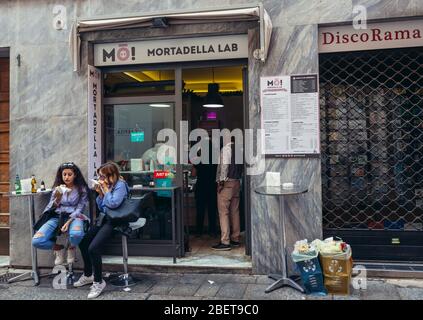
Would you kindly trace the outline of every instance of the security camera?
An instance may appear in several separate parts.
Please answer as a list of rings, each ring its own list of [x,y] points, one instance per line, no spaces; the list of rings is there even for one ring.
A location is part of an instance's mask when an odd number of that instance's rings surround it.
[[[168,20],[164,17],[159,17],[157,18],[153,18],[152,22],[152,26],[156,28],[164,28],[168,27]]]

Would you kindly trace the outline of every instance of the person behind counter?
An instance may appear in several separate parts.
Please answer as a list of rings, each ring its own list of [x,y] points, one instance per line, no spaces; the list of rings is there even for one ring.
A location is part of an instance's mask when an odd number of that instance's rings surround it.
[[[73,162],[63,163],[58,169],[53,187],[53,191],[49,202],[44,211],[42,216],[37,222],[34,227],[37,231],[32,240],[32,245],[38,249],[53,250],[55,255],[55,265],[64,264],[65,260],[64,256],[65,252],[63,245],[56,244],[55,239],[59,232],[69,232],[70,247],[68,248],[67,263],[73,263],[75,259],[75,249],[82,240],[84,236],[84,222],[90,219],[82,213],[88,202],[88,186],[79,168]]]
[[[127,184],[123,179],[120,174],[118,166],[112,162],[107,162],[99,167],[97,171],[99,178],[99,184],[94,188],[98,194],[96,201],[100,212],[93,227],[88,232],[79,245],[82,255],[84,263],[84,273],[74,285],[76,287],[80,287],[85,285],[92,284],[88,297],[89,299],[98,297],[102,292],[106,286],[106,282],[102,278],[102,255],[105,244],[111,237],[114,229],[116,227],[104,213],[106,207],[112,209],[118,208],[127,197],[129,192],[129,188]]]

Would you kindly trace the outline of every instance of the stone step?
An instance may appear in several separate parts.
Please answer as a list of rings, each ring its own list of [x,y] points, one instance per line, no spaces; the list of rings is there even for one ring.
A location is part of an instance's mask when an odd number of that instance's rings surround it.
[[[354,261],[354,268],[358,269],[357,266],[364,266],[366,269],[366,276],[369,278],[408,278],[423,279],[423,264],[417,263],[402,263],[382,262]]]
[[[183,260],[174,264],[171,258],[145,257],[129,257],[128,269],[132,272],[153,272],[164,273],[168,272],[183,273],[201,273],[206,274],[210,273],[229,274],[252,274],[252,268],[251,263],[246,262],[237,264],[233,263],[220,264],[216,263],[215,264],[196,262],[191,263]],[[108,256],[103,258],[104,269],[113,272],[118,272],[123,270],[123,264],[122,257],[118,256]]]

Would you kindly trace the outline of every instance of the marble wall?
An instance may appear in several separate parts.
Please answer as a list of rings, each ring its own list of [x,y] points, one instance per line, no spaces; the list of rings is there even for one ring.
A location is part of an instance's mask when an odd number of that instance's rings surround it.
[[[165,0],[161,1],[149,0],[60,0],[36,0],[16,1],[0,1],[0,47],[10,47],[11,69],[10,115],[11,121],[10,143],[11,157],[10,177],[12,183],[16,172],[25,177],[33,173],[49,185],[53,182],[54,171],[61,162],[72,160],[79,164],[86,175],[87,168],[87,84],[86,67],[78,74],[73,72],[68,47],[68,39],[71,24],[78,18],[111,15],[147,14],[158,11],[190,9],[203,9],[211,6],[208,0]],[[366,5],[369,20],[423,15],[423,1],[417,0],[262,0],[271,17],[274,27],[268,61],[264,64],[249,57],[249,124],[251,128],[260,128],[259,82],[260,76],[300,73],[318,73],[318,57],[317,38],[318,24],[343,22],[352,20],[352,8],[356,5]],[[321,237],[321,184],[319,159],[266,159],[266,171],[280,171],[283,180],[301,181],[310,188],[307,194],[290,198],[287,202],[287,238],[290,247],[296,239]],[[254,273],[279,272],[281,260],[278,243],[280,236],[278,225],[278,202],[272,198],[265,199],[254,193],[253,189],[263,183],[263,175],[251,177],[252,256]],[[86,66],[89,57],[87,41],[125,39],[206,33],[216,34],[249,30],[251,53],[257,39],[256,25],[249,23],[229,23],[221,25],[176,26],[165,30],[149,29],[88,34],[84,37],[82,66]],[[29,238],[26,205],[23,200],[13,199],[11,203],[11,265],[22,266],[30,264]],[[59,3],[67,8],[68,29],[59,31],[53,28],[53,7]],[[233,7],[237,5],[253,4],[258,1],[240,0],[214,0],[213,7]],[[39,261],[46,265],[52,262],[44,252]],[[17,64],[16,55],[21,55],[21,66]]]

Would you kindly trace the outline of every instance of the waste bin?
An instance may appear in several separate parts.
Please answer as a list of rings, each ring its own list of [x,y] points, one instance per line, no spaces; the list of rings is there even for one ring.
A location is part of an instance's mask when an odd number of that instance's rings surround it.
[[[338,254],[326,254],[320,251],[320,260],[323,271],[324,279],[324,284],[327,290],[330,294],[349,295],[350,293],[350,286],[352,271],[353,264],[352,257],[352,251],[350,246],[346,244],[346,251]]]
[[[327,291],[324,286],[324,282],[322,270],[320,264],[318,257],[318,252],[314,250],[300,253],[294,251],[292,254],[292,258],[295,264],[296,264],[296,268],[300,273],[302,284],[307,294],[322,295],[326,295]]]

